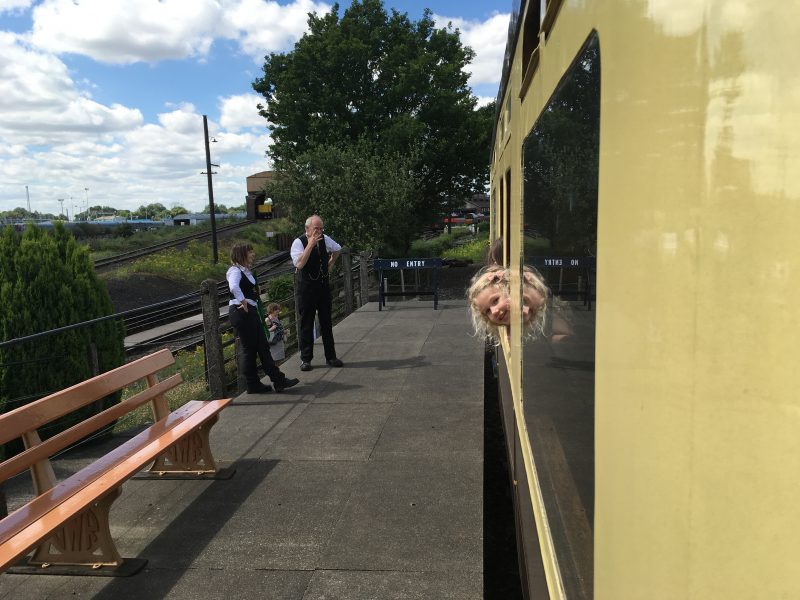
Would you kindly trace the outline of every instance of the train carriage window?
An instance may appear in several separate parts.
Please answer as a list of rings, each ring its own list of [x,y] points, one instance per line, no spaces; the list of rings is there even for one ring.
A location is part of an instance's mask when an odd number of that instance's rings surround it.
[[[538,56],[540,22],[543,0],[539,2],[528,2],[524,19],[522,45],[522,73],[523,77],[520,92],[520,98],[523,98],[527,91],[535,71],[538,65]]]
[[[502,236],[505,241],[504,264],[508,265],[510,261],[510,247],[511,215],[511,171],[508,170],[504,179],[505,181],[505,192],[503,205],[503,215],[504,219],[502,227],[503,227]]]
[[[523,212],[524,240],[522,306],[528,340],[523,346],[523,410],[562,579],[569,598],[592,598],[593,592],[594,440],[595,300],[593,296],[597,239],[600,84],[600,57],[597,36],[593,34],[566,74],[523,144],[524,171]]]

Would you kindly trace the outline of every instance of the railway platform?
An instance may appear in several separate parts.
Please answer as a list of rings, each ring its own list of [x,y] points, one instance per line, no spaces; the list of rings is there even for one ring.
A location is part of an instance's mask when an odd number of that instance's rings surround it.
[[[0,575],[0,597],[18,600],[48,598],[148,599],[163,598],[262,598],[288,600],[355,599],[396,599],[465,600],[483,598],[482,514],[483,406],[483,343],[471,334],[464,300],[442,300],[435,312],[427,300],[392,303],[379,312],[377,302],[367,304],[334,327],[338,355],[346,365],[340,369],[325,367],[321,345],[315,350],[314,371],[301,373],[296,354],[281,367],[289,376],[300,376],[301,384],[281,394],[241,395],[222,414],[212,433],[212,446],[221,466],[236,469],[230,480],[130,480],[111,510],[112,533],[123,556],[149,560],[141,573],[125,578]],[[55,468],[72,469],[108,447],[88,447],[59,458]],[[9,488],[9,505],[13,510],[14,490]]]

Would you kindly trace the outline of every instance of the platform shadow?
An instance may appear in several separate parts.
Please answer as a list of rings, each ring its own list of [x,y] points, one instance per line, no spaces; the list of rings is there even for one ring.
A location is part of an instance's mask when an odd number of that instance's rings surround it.
[[[201,494],[180,512],[141,552],[139,557],[149,561],[145,569],[135,576],[115,579],[93,598],[101,600],[140,599],[144,598],[153,599],[169,597],[172,589],[191,568],[192,563],[215,538],[227,523],[278,463],[274,460],[239,459],[234,465],[237,471],[232,479],[212,482]],[[160,482],[151,482],[155,486]]]

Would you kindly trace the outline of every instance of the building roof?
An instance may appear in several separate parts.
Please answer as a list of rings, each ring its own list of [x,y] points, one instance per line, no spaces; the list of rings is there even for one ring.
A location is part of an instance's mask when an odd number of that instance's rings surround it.
[[[272,180],[273,176],[273,171],[263,171],[249,176],[246,178],[247,190],[248,193],[254,193],[261,192],[265,184]]]

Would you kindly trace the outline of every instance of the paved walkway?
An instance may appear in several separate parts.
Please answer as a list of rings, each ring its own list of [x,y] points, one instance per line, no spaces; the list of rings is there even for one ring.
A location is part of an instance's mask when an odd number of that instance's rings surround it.
[[[0,575],[0,597],[18,600],[50,598],[148,599],[177,598],[359,599],[398,599],[465,600],[482,598],[482,361],[483,343],[470,335],[464,301],[443,301],[435,312],[430,301],[393,302],[381,312],[372,302],[334,327],[337,349],[346,366],[342,369],[324,368],[320,343],[311,373],[301,373],[296,355],[282,367],[288,375],[301,377],[301,384],[283,394],[241,395],[223,413],[211,436],[216,458],[237,469],[232,479],[212,481],[129,481],[111,511],[112,532],[123,556],[147,558],[147,568],[131,578]],[[66,468],[70,459],[65,457],[56,468]]]

